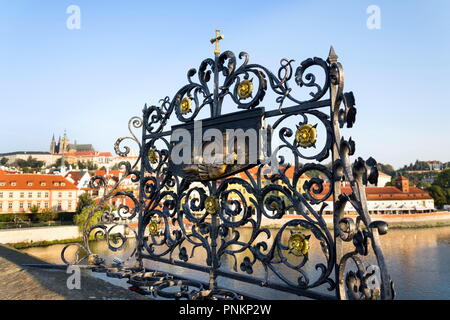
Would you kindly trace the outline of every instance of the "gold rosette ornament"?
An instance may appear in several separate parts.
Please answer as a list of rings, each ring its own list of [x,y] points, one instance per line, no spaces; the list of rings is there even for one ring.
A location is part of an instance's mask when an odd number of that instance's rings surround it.
[[[152,236],[157,236],[159,233],[159,222],[155,220],[152,220],[149,224],[149,234]]]
[[[185,115],[186,114],[192,112],[191,105],[192,102],[190,98],[186,97],[184,98],[183,98],[180,104],[180,108],[181,114]]]
[[[148,157],[151,164],[154,164],[158,162],[158,154],[156,150],[154,149],[150,149],[149,152]]]
[[[315,144],[317,140],[317,133],[316,129],[317,125],[303,124],[305,125],[298,126],[295,135],[295,139],[299,146],[303,147],[304,148],[315,147]]]
[[[205,201],[205,208],[208,214],[216,214],[218,210],[219,212],[220,207],[219,205],[219,201],[216,197],[212,196],[208,196]]]
[[[245,79],[238,85],[237,92],[238,95],[240,100],[244,100],[250,97],[251,97],[253,90],[253,84],[251,80]]]
[[[293,254],[293,255],[298,257],[303,256],[308,254],[309,248],[309,241],[310,235],[306,236],[304,235],[300,232],[292,232],[291,230],[291,235],[288,241],[288,243],[289,253]]]

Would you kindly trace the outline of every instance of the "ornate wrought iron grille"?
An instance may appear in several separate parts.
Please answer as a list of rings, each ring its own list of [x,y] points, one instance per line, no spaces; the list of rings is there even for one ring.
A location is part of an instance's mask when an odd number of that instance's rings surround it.
[[[367,208],[365,186],[368,182],[375,184],[378,177],[376,160],[359,158],[351,164],[350,157],[355,151],[355,141],[341,137],[340,128],[351,128],[355,122],[356,108],[352,92],[344,93],[344,71],[332,47],[326,61],[318,57],[305,60],[293,71],[293,60],[283,59],[276,75],[260,64],[251,64],[247,53],[241,52],[238,59],[231,51],[219,52],[218,45],[221,36],[217,33],[215,56],[202,61],[198,70],[192,69],[187,73],[188,82],[171,98],[164,98],[159,106],[144,107],[142,119],[134,116],[129,123],[131,136],[118,139],[115,145],[115,152],[121,156],[129,155],[130,147],[120,148],[124,140],[134,141],[139,147],[139,157],[133,165],[125,161],[126,174],[120,180],[110,181],[100,176],[93,177],[91,187],[104,189],[104,197],[90,213],[84,228],[84,244],[72,244],[63,249],[62,256],[65,263],[78,263],[84,258],[68,261],[67,248],[74,245],[86,250],[89,264],[94,265],[94,271],[102,271],[113,277],[126,278],[139,292],[167,298],[208,299],[239,299],[252,296],[248,292],[243,294],[222,287],[219,280],[226,278],[312,298],[325,299],[393,299],[394,291],[380,245],[379,236],[387,233],[387,223],[380,221],[372,221]],[[210,167],[198,165],[193,177],[175,174],[170,165],[170,151],[174,144],[169,139],[172,131],[168,121],[175,118],[183,125],[192,125],[204,108],[209,109],[210,119],[221,119],[225,99],[242,112],[230,114],[231,122],[244,124],[249,113],[258,113],[264,119],[275,118],[271,131],[272,137],[279,136],[278,150],[287,150],[291,156],[289,161],[279,155],[279,171],[266,173],[264,163],[234,168],[232,172],[215,171]],[[107,241],[108,249],[120,251],[129,240],[124,231],[132,229],[136,245],[131,255],[136,261],[133,266],[117,258],[110,265],[90,248],[90,236]],[[148,267],[155,262],[191,269],[209,274],[209,281],[192,280]],[[116,198],[128,198],[130,203],[117,205],[118,216],[110,209],[105,211],[99,223],[91,226],[90,221],[99,207],[109,204]],[[119,188],[127,177],[140,184],[139,196]],[[326,199],[332,199],[333,230],[329,230],[325,219]],[[312,156],[303,152],[316,143],[319,123],[324,141]],[[310,96],[306,99],[296,98],[290,85],[293,79],[299,90],[306,87]],[[269,91],[274,97],[275,107],[269,109],[261,107]],[[344,208],[349,202],[357,213],[356,218],[346,215]],[[280,222],[276,229],[263,227],[263,222]],[[285,125],[287,119],[293,119],[297,125],[296,131]],[[346,194],[340,188],[345,181],[352,191]],[[141,128],[142,134],[139,140],[133,130]],[[307,71],[312,68],[322,75],[320,84],[317,73]],[[137,218],[137,231],[129,222]],[[272,157],[277,158],[277,151],[272,150]],[[332,162],[327,166],[321,163],[327,160]],[[260,276],[253,274],[257,268]]]

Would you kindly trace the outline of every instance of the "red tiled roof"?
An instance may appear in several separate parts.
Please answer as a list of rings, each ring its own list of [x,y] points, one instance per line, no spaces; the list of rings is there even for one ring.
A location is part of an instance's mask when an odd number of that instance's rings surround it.
[[[33,174],[5,174],[0,176],[0,190],[50,190],[54,189],[75,190],[77,189],[74,184],[63,177],[59,175]],[[61,183],[65,183],[62,187]]]
[[[74,182],[76,185],[79,182],[82,177],[81,171],[71,171],[66,174],[65,178],[71,178]]]
[[[125,171],[117,170],[109,170],[108,175],[110,176],[119,177],[120,174],[124,175]],[[100,176],[105,176],[107,175],[107,171],[105,170],[96,170],[95,173],[95,175]]]
[[[396,187],[392,186],[388,186],[384,187],[365,187],[367,199],[368,200],[423,200],[432,199],[432,197],[425,191],[416,187],[410,187],[408,192],[403,192]],[[341,186],[341,192],[347,195],[351,194],[353,189],[348,185],[344,185],[346,186]],[[329,183],[324,183],[324,188],[323,192],[319,195],[314,195],[318,198],[322,198],[329,190]],[[329,197],[328,201],[332,201],[332,196]]]

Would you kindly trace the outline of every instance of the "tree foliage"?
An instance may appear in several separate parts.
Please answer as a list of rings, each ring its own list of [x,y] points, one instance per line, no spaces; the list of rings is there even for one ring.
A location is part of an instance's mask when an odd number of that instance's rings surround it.
[[[44,161],[40,161],[30,156],[26,159],[28,160],[18,159],[14,162],[16,166],[22,169],[38,169],[42,168],[45,164],[45,162]]]
[[[62,160],[62,156],[61,158],[58,158],[53,165],[53,166],[57,168],[61,167]],[[65,167],[69,167],[70,165],[68,161],[66,159],[64,162]]]
[[[378,170],[387,174],[391,176],[391,177],[396,175],[396,171],[391,164],[386,164],[378,163],[377,166]]]
[[[434,184],[439,186],[444,189],[449,189],[450,187],[450,168],[444,170],[439,173],[434,181]]]
[[[30,213],[31,213],[35,214],[39,212],[40,209],[39,208],[37,205],[32,205],[29,209]]]
[[[398,171],[417,171],[430,170],[430,167],[428,163],[424,161],[422,161],[416,160],[414,164],[412,163],[411,163],[408,165],[406,165],[401,169]]]
[[[433,198],[436,206],[440,208],[445,204],[447,203],[447,198],[446,194],[442,188],[436,185],[432,185],[431,187],[427,189],[427,190],[432,198]]]
[[[84,227],[85,223],[88,218],[89,214],[95,209],[95,205],[93,203],[92,205],[84,207],[78,215],[77,213],[74,217],[74,222],[79,228],[82,231]],[[101,208],[97,208],[97,209],[93,214],[87,225],[88,228],[98,223],[99,223],[100,219],[103,214],[103,209]]]
[[[85,207],[88,207],[94,204],[94,201],[91,196],[87,193],[83,193],[78,197],[78,201],[76,209],[76,214],[80,214]]]
[[[55,211],[49,208],[46,208],[41,211],[36,213],[36,216],[38,220],[42,222],[53,221],[57,219],[58,215],[59,214]]]
[[[433,185],[440,188],[444,194],[446,198],[446,200],[444,204],[450,204],[450,168],[447,168],[439,173],[435,179]],[[436,203],[436,198],[435,201]]]

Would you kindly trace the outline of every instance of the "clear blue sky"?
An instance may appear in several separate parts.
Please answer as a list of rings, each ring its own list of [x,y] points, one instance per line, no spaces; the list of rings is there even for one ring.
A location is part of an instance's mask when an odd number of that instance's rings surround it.
[[[171,96],[186,82],[186,71],[192,67],[197,68],[202,59],[212,55],[213,48],[209,41],[217,27],[226,35],[221,47],[235,52],[248,51],[252,62],[264,64],[276,72],[281,58],[293,58],[298,62],[313,56],[326,57],[331,43],[345,66],[346,90],[355,92],[358,110],[356,127],[349,132],[356,142],[356,153],[364,157],[373,156],[379,161],[399,167],[416,159],[450,161],[450,106],[447,95],[450,91],[450,0],[412,1],[364,1],[255,1],[203,2],[183,1],[60,1],[48,0],[8,1],[0,0],[0,101],[1,119],[0,152],[23,150],[47,150],[52,134],[61,135],[66,128],[70,139],[82,143],[92,143],[99,151],[111,151],[116,138],[127,133],[127,120],[134,115],[140,115],[144,103],[154,104],[165,95]],[[81,8],[81,30],[66,29],[66,8],[73,3]],[[366,27],[367,7],[374,4],[381,8],[381,30],[370,30]]]

